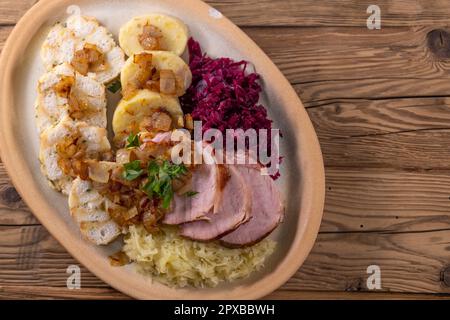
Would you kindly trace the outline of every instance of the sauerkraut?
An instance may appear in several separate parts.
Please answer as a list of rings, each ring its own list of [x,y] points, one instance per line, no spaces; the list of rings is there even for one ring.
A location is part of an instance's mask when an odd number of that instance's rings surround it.
[[[123,250],[136,265],[138,272],[149,275],[155,279],[167,285],[178,287],[190,285],[197,287],[213,287],[224,281],[231,281],[244,278],[263,267],[265,259],[272,254],[277,244],[268,238],[251,247],[235,249],[226,248],[215,242],[205,243],[197,242],[182,238],[177,233],[175,228],[167,227],[154,234],[148,234],[142,226],[131,226],[128,234],[125,238],[125,244]]]

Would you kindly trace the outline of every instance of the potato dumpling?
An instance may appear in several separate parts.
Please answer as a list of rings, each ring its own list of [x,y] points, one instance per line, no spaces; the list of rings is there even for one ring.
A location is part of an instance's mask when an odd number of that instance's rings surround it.
[[[159,50],[170,51],[177,55],[181,55],[185,50],[189,34],[188,29],[184,23],[175,17],[157,13],[133,18],[120,29],[119,38],[119,44],[128,56],[147,50]]]
[[[144,123],[156,112],[163,112],[171,116],[171,120],[170,128],[178,128],[182,127],[184,122],[182,110],[177,98],[165,96],[158,93],[147,90],[140,90],[134,97],[129,100],[122,99],[116,109],[114,114],[112,123],[115,136],[115,144],[120,145],[131,133],[135,134],[141,131],[140,126]]]
[[[131,56],[126,62],[121,73],[121,80],[124,98],[127,99],[133,96],[137,90],[143,89],[147,89],[167,95],[176,96],[180,96],[184,94],[192,82],[192,74],[188,65],[178,56],[170,52],[162,51],[147,51]]]

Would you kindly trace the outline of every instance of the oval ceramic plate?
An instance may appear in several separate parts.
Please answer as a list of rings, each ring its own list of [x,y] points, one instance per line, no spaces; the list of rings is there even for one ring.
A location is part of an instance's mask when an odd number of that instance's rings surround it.
[[[3,50],[0,65],[0,143],[1,157],[18,191],[40,221],[59,242],[79,261],[100,278],[115,288],[133,297],[149,299],[250,299],[263,297],[285,283],[299,269],[315,242],[322,216],[324,198],[324,175],[323,162],[317,138],[304,107],[289,83],[262,50],[237,27],[215,10],[199,0],[161,0],[147,1],[93,0],[65,1],[41,0],[21,19],[10,36]],[[76,10],[78,5],[82,14],[96,16],[117,38],[119,27],[133,17],[148,12],[162,12],[181,18],[188,26],[192,35],[211,56],[224,56],[251,61],[262,77],[264,92],[261,101],[268,109],[276,128],[281,128],[284,136],[281,143],[281,153],[285,158],[279,182],[286,204],[286,219],[271,236],[278,243],[276,251],[267,262],[265,268],[244,280],[221,285],[215,288],[169,288],[135,272],[133,266],[119,268],[111,267],[107,258],[117,247],[97,247],[83,240],[75,224],[70,217],[66,198],[49,188],[45,179],[40,172],[38,158],[38,139],[34,122],[34,103],[37,80],[44,70],[38,53],[50,26],[54,23],[65,18],[68,10]],[[110,114],[114,106],[114,101],[110,101]]]

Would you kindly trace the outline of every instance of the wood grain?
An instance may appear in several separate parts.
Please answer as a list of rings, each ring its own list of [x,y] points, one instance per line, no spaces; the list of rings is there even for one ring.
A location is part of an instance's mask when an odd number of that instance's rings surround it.
[[[214,1],[210,0],[205,1],[218,9],[240,26],[284,26],[307,27],[339,26],[366,27],[366,21],[369,16],[366,12],[367,8],[370,4],[377,4],[381,10],[382,26],[403,26],[448,24],[450,20],[448,13],[450,9],[450,3],[445,0],[436,0],[432,1],[422,0],[379,0],[375,3],[347,0],[334,1],[330,0],[323,1],[305,0],[300,1],[296,0],[252,0],[243,2],[232,0],[220,0]]]
[[[450,2],[445,0],[377,0],[382,12],[382,30],[370,31],[366,28],[367,3],[349,0],[338,1],[286,0],[250,0],[239,2],[233,0],[207,1],[240,26],[274,61],[294,86],[305,105],[319,137],[326,165],[327,193],[324,218],[317,243],[305,264],[290,281],[267,298],[282,299],[372,299],[450,298],[450,217],[450,123]],[[82,290],[68,290],[65,286],[67,265],[77,263],[39,223],[14,190],[4,169],[0,163],[0,298],[51,298],[120,299],[127,297],[111,288],[82,267]],[[36,0],[0,0],[0,50],[14,24]],[[380,265],[382,273],[382,291],[368,292],[365,284],[366,268],[371,264]]]

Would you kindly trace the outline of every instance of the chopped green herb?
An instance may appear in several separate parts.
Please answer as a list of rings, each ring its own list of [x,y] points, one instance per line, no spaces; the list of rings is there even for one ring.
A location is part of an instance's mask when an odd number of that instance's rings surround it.
[[[124,164],[123,178],[129,181],[135,180],[137,178],[142,175],[143,171],[144,172],[141,168],[141,164],[140,160],[137,160]]]
[[[110,84],[109,84],[107,88],[110,92],[115,93],[117,92],[122,88],[120,80],[116,80],[114,81]]]
[[[140,134],[136,134],[130,133],[130,134],[127,139],[127,143],[126,148],[140,147],[138,146],[140,146],[139,135]]]
[[[188,197],[192,197],[198,194],[200,192],[194,191],[189,191],[184,194],[184,195]]]
[[[154,160],[149,163],[147,168],[148,178],[148,182],[144,185],[142,189],[147,194],[149,198],[158,198],[162,200],[162,207],[165,209],[169,208],[171,202],[174,194],[172,186],[172,180],[177,178],[186,173],[187,173],[187,169],[182,163],[181,165],[173,164],[166,160],[160,161]]]

